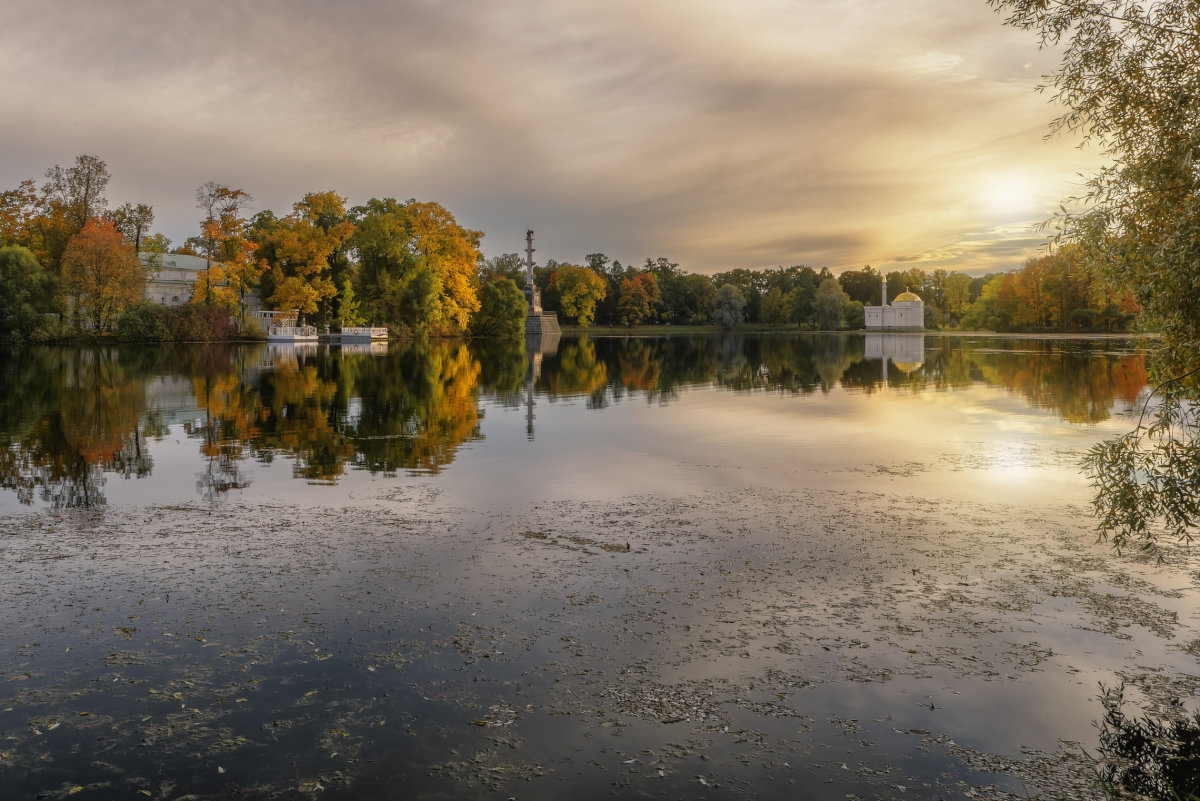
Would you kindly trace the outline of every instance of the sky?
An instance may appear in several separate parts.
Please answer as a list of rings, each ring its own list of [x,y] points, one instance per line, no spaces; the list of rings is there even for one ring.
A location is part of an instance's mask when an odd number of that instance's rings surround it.
[[[251,193],[251,212],[269,208],[281,217],[307,192],[334,190],[353,206],[374,197],[437,201],[465,227],[482,231],[485,256],[522,251],[526,229],[535,230],[536,259],[578,263],[598,251],[629,265],[664,256],[692,273],[801,264],[832,269],[946,269],[977,273],[1017,268],[1043,245],[1050,232],[1037,229],[1101,162],[1070,137],[1045,137],[1060,108],[1036,87],[1058,62],[1030,33],[1008,29],[983,0],[392,0],[282,0],[178,2],[139,0],[5,0],[0,10],[0,189],[10,189],[84,153],[101,157],[110,168],[109,205],[147,203],[156,211],[154,229],[179,244],[200,229],[195,188],[211,180]]]

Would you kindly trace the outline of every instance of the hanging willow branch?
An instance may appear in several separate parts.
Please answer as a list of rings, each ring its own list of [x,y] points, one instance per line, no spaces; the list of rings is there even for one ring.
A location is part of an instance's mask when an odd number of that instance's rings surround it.
[[[1159,555],[1158,538],[1161,534],[1189,544],[1200,521],[1200,407],[1188,400],[1165,395],[1150,425],[1141,424],[1123,436],[1097,444],[1090,449],[1082,464],[1094,491],[1092,505],[1101,538],[1109,538],[1117,550],[1135,545],[1145,552]]]

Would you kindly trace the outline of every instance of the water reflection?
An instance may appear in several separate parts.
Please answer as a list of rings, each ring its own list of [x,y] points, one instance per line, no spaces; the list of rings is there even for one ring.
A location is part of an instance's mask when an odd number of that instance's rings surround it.
[[[0,483],[26,505],[38,501],[57,508],[103,506],[107,477],[144,478],[154,472],[154,454],[180,438],[199,459],[195,486],[208,500],[252,482],[247,464],[288,460],[294,478],[315,483],[335,483],[349,471],[437,473],[453,462],[464,445],[483,437],[484,406],[526,407],[527,436],[533,439],[536,399],[584,398],[588,408],[600,410],[631,396],[668,404],[688,387],[715,387],[737,392],[829,395],[835,388],[862,393],[951,391],[981,384],[1000,387],[1071,422],[1089,424],[1106,420],[1116,406],[1133,403],[1146,384],[1146,365],[1141,354],[1106,343],[926,336],[918,334],[836,335],[569,339],[539,342],[497,341],[304,346],[34,349],[7,355],[0,364],[7,391],[0,400]]]

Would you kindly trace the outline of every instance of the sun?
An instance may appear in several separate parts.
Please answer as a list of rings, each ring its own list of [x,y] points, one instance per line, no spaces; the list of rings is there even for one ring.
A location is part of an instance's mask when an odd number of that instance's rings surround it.
[[[1037,210],[1037,192],[1033,181],[1028,174],[1017,171],[1008,171],[992,174],[986,177],[980,190],[980,196],[984,207],[994,214],[1009,216],[1024,213],[1033,216]]]

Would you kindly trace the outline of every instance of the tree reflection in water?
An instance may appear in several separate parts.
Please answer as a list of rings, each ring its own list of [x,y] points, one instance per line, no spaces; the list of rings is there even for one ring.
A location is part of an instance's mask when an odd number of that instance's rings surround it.
[[[670,404],[687,386],[712,386],[736,392],[829,393],[836,387],[865,394],[886,389],[915,392],[953,390],[980,384],[999,386],[1076,424],[1104,421],[1116,405],[1133,403],[1146,383],[1145,360],[1135,351],[1099,353],[1079,343],[908,335],[892,354],[859,334],[760,336],[731,334],[711,337],[571,338],[537,351],[538,365],[531,376],[529,355],[523,340],[406,342],[383,347],[226,347],[34,349],[7,355],[0,364],[7,391],[0,401],[0,484],[28,505],[36,499],[58,508],[103,505],[105,476],[141,477],[153,471],[152,444],[174,429],[196,443],[203,465],[196,486],[206,500],[250,483],[246,463],[291,459],[293,477],[310,482],[335,483],[349,471],[437,473],[453,462],[463,444],[481,438],[484,402],[513,407],[523,403],[528,389],[546,397],[586,397],[588,408],[600,409],[629,396]]]

